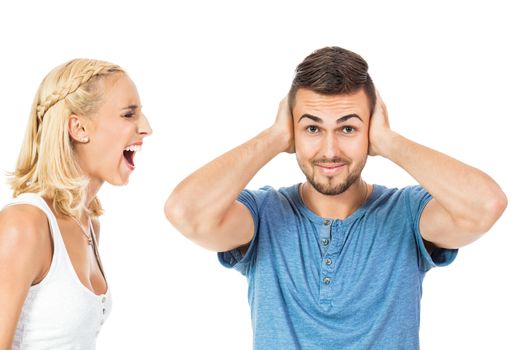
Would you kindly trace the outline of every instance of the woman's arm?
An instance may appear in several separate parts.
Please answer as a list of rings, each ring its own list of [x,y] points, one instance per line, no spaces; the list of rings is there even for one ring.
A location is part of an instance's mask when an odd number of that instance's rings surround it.
[[[0,212],[0,339],[0,349],[11,349],[13,338],[20,313],[30,287],[43,279],[50,267],[52,256],[52,245],[47,218],[39,209],[32,206],[22,204],[9,207]]]

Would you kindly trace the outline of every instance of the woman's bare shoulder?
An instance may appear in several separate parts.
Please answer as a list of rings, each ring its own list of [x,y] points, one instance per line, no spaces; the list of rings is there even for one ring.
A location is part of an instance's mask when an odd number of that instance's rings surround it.
[[[49,244],[49,227],[46,214],[41,210],[33,205],[25,204],[18,204],[5,207],[0,213],[0,248],[4,253],[6,248],[13,250],[13,254],[34,253],[44,245]]]

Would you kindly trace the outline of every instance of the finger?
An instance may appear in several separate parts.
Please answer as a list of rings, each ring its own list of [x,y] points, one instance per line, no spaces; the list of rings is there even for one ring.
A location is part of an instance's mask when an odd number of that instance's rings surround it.
[[[381,104],[383,101],[380,94],[378,89],[376,87],[375,91],[376,97],[376,104]]]

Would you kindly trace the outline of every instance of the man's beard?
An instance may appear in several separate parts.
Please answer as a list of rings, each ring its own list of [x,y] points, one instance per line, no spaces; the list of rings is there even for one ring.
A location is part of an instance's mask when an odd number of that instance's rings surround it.
[[[315,179],[315,169],[317,164],[344,163],[348,168],[355,162],[341,159],[342,158],[335,158],[333,159],[324,159],[310,162],[312,171],[309,175],[304,167],[299,164],[308,181],[319,193],[332,196],[341,194],[351,187],[359,178],[366,162],[366,158],[361,162],[360,166],[355,169],[347,175],[346,179],[342,182],[337,184],[333,184],[334,176],[326,176],[327,180],[327,183],[323,183]]]

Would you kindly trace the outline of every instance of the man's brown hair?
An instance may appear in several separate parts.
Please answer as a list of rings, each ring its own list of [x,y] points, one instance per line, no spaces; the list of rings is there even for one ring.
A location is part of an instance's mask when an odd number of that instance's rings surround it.
[[[308,89],[320,94],[331,95],[354,93],[363,89],[368,98],[370,112],[373,112],[376,101],[376,97],[374,84],[368,72],[368,64],[361,56],[351,51],[338,47],[326,47],[315,51],[304,59],[296,68],[296,73],[291,86],[288,96],[290,108],[294,107],[297,90],[301,88]]]

